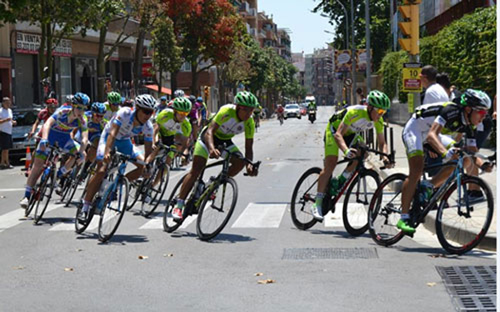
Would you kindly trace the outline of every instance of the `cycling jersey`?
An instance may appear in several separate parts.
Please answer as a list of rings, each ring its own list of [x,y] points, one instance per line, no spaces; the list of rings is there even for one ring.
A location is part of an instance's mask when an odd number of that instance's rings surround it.
[[[49,108],[44,108],[39,112],[37,117],[39,121],[41,121],[43,126],[43,123],[45,123],[51,115],[48,109]],[[41,127],[37,135],[37,136],[41,137],[42,135],[42,133],[43,127]]]
[[[330,119],[326,129],[324,138],[325,146],[325,156],[338,156],[338,150],[339,148],[334,138],[334,136],[340,124],[343,123],[348,127],[346,132],[343,138],[349,137],[349,144],[355,133],[358,133],[375,128],[377,134],[383,133],[384,124],[383,123],[383,119],[381,116],[376,122],[372,121],[369,115],[367,106],[361,105],[354,105],[341,110],[333,115]]]
[[[106,112],[104,115],[103,119],[106,121],[110,121],[112,118],[113,117],[117,114],[118,110],[116,111],[112,111],[111,108],[111,104],[108,103],[110,102],[105,102]]]
[[[188,116],[191,122],[196,122],[198,119],[198,113],[201,109],[203,105],[201,103],[197,102],[195,102]]]
[[[92,143],[99,138],[105,126],[104,122],[93,122],[92,117],[92,111],[88,111],[84,114],[87,121],[88,129],[88,140],[91,144]],[[76,141],[81,143],[81,133],[79,130],[75,136]]]
[[[156,119],[159,129],[161,136],[166,137],[175,135],[179,134],[185,137],[189,137],[192,129],[191,125],[187,119],[184,119],[182,123],[176,122],[174,116],[175,118],[175,112],[171,109],[165,109],[159,113]]]
[[[466,133],[466,145],[470,147],[476,146],[475,138],[476,136],[476,130],[474,126],[468,125],[463,114],[464,110],[460,105],[452,102],[445,102],[443,103],[438,103],[422,105],[418,107],[410,119],[406,124],[402,134],[408,157],[419,156],[423,156],[423,147],[429,131],[433,123],[439,124],[442,128],[440,138],[444,146],[448,148],[450,144],[445,142],[442,135],[453,135],[459,133]]]

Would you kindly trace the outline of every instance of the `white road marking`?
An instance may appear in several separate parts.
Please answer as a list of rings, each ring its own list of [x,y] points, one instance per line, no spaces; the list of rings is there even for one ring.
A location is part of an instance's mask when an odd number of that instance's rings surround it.
[[[278,228],[280,224],[287,206],[287,204],[268,204],[250,203],[239,217],[232,226],[232,228]]]

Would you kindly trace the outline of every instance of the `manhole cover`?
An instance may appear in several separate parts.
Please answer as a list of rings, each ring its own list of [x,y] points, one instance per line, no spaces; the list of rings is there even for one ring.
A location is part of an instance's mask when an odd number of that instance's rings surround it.
[[[375,248],[288,248],[284,250],[282,260],[308,260],[331,259],[368,259],[379,258]]]
[[[452,301],[458,311],[496,311],[496,266],[455,266],[451,267],[435,267],[442,278],[445,286],[452,299]]]

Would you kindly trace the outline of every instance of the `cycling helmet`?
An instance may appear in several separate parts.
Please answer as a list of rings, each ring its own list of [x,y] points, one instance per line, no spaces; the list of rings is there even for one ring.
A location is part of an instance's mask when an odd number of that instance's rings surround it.
[[[165,96],[163,96],[159,99],[162,101],[167,101],[167,97]]]
[[[98,102],[94,102],[93,104],[92,102],[91,109],[92,113],[103,114],[107,113],[106,112],[106,108],[104,104],[105,103]]]
[[[259,105],[257,98],[251,92],[247,91],[240,91],[242,92],[238,92],[234,99],[235,104],[254,108],[257,108]]]
[[[88,96],[85,93],[79,92],[75,94],[72,99],[72,104],[77,105],[85,105],[85,106],[89,105],[90,100]]]
[[[123,107],[130,107],[132,108],[134,103],[133,100],[129,99],[125,99],[122,104]]]
[[[197,102],[202,103],[203,102],[203,98],[201,96],[197,98]]]
[[[175,98],[173,102],[172,108],[175,110],[183,112],[190,112],[192,107],[191,101],[184,97],[178,97],[180,98]]]
[[[184,97],[185,95],[184,91],[179,89],[175,91],[174,94],[174,98],[180,97]]]
[[[52,98],[48,98],[45,102],[45,103],[47,106],[48,107],[56,107],[58,106],[58,102],[57,99]]]
[[[155,109],[156,101],[153,96],[152,96],[148,94],[144,94],[140,95],[135,98],[135,103],[136,107],[151,110]]]
[[[113,92],[109,92],[107,95],[108,102],[114,104],[120,104],[122,102],[122,98],[120,94],[117,92],[111,91]]]
[[[472,109],[477,110],[489,110],[491,107],[491,101],[489,97],[485,92],[478,90],[471,89],[467,89],[462,95],[461,97],[460,104],[464,106],[470,106]]]
[[[374,107],[386,110],[390,109],[391,104],[390,101],[389,97],[384,93],[380,91],[377,90],[373,90],[368,94],[367,99],[368,104]]]
[[[71,94],[69,95],[67,95],[66,98],[66,103],[72,103],[72,100],[74,96]]]

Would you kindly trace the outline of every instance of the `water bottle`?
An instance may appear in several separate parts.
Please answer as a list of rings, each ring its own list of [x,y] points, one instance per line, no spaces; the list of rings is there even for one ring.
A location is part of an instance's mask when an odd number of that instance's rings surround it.
[[[431,197],[432,195],[432,185],[430,182],[423,180],[425,181],[420,182],[417,189],[418,189],[419,193],[419,199],[421,204],[426,204]]]
[[[199,182],[196,189],[195,194],[195,199],[198,199],[202,194],[204,190],[205,185],[203,181],[199,181]]]
[[[333,177],[330,181],[329,190],[329,194],[332,196],[336,196],[338,192],[339,186],[339,182],[337,178],[338,177]]]

